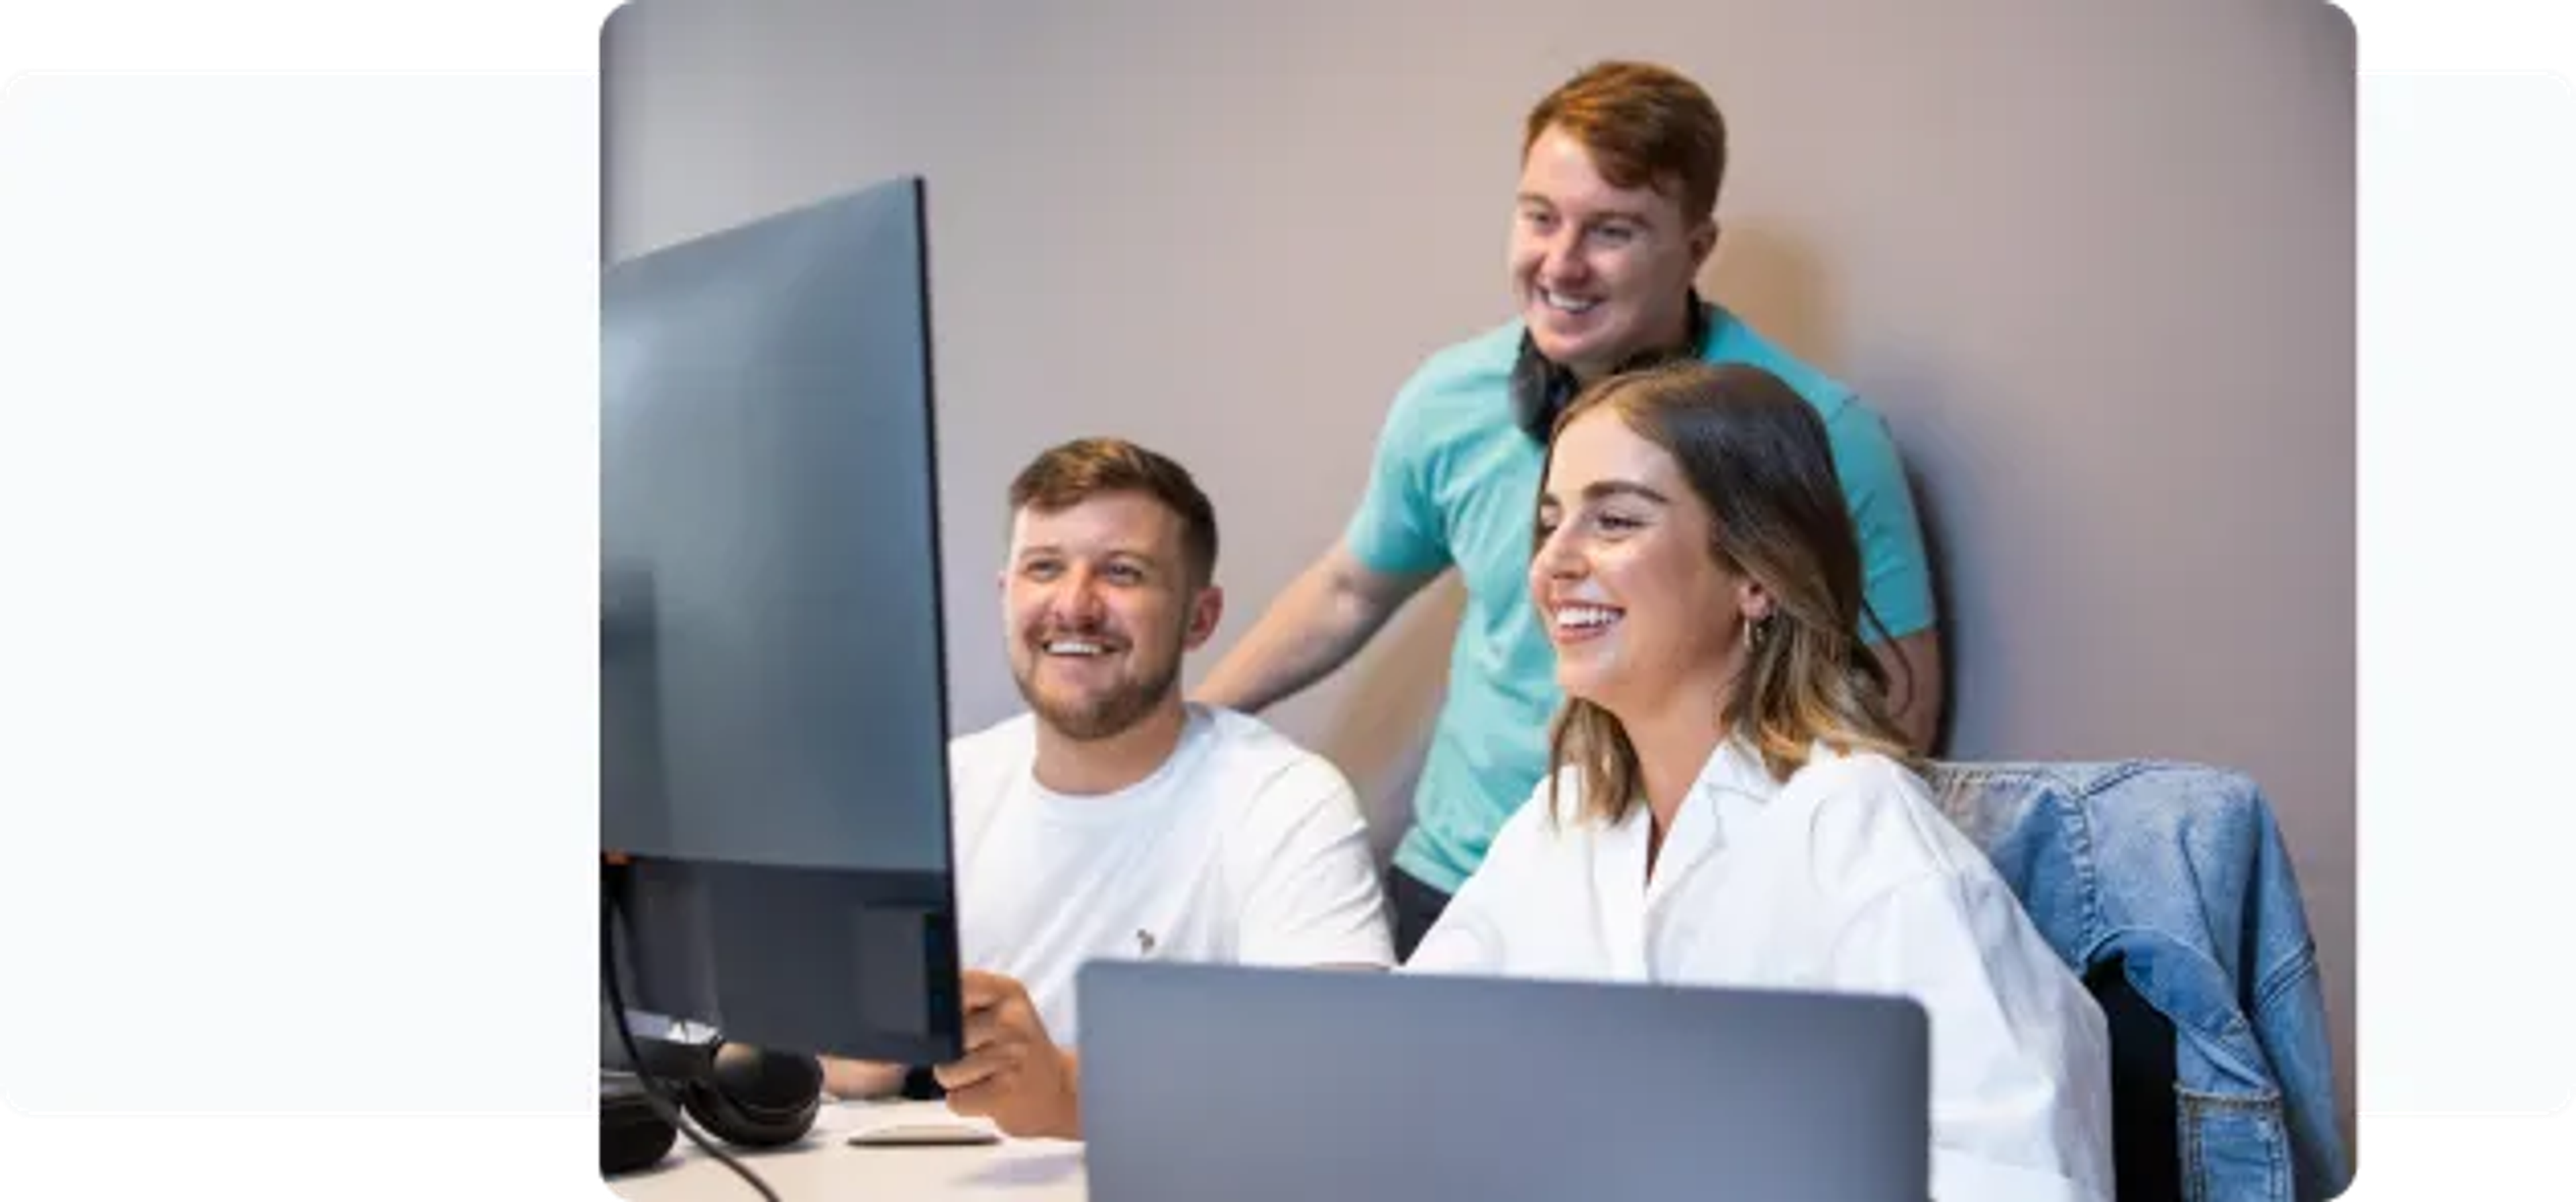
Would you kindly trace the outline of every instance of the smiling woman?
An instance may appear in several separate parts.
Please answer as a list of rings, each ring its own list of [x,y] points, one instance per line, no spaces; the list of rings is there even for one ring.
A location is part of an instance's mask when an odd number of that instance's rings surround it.
[[[1933,1036],[1932,1154],[1936,1197],[2108,1198],[2110,1189],[2108,1049],[2104,1018],[1989,864],[1934,808],[1887,707],[1887,677],[1867,643],[1860,549],[1836,479],[1827,431],[1811,405],[1763,368],[1691,362],[1612,376],[1580,393],[1553,430],[1539,496],[1528,590],[1550,640],[1565,701],[1551,732],[1549,773],[1405,964],[1407,970],[1901,994],[1925,1007]]]
[[[1590,782],[1604,817],[1622,818],[1635,784],[1672,805],[1722,731],[1740,733],[1776,776],[1802,767],[1812,743],[1906,760],[1910,754],[1887,706],[1888,674],[1865,638],[1878,624],[1866,601],[1857,537],[1840,495],[1822,422],[1783,382],[1760,367],[1686,364],[1614,378],[1580,397],[1556,425],[1540,494],[1530,588],[1556,652],[1558,682],[1568,696],[1551,745],[1555,761],[1583,748],[1605,766],[1635,761],[1639,739],[1670,745],[1672,756],[1648,756],[1680,779],[1631,781],[1616,773]]]

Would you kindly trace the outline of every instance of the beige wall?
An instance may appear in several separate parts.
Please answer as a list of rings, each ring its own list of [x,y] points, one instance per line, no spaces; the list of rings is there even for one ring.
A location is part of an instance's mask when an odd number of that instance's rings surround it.
[[[1508,316],[1502,256],[1520,113],[1566,73],[1600,56],[1657,57],[1708,83],[1733,126],[1713,293],[1859,387],[1885,411],[1915,472],[1942,564],[1955,678],[1952,755],[1979,758],[2183,757],[2247,769],[2277,803],[2322,946],[2349,1126],[2354,1072],[2354,40],[2340,13],[2315,0],[1839,0],[1509,0],[1482,5],[1471,29],[1444,4],[970,0],[906,3],[648,0],[615,17],[604,41],[606,250],[625,255],[905,171],[929,178],[954,720],[981,724],[1013,709],[993,593],[1007,477],[1037,448],[1080,433],[1124,433],[1174,454],[1201,475],[1221,510],[1231,611],[1217,653],[1341,526],[1390,392],[1428,350]],[[1444,585],[1343,674],[1273,715],[1351,771],[1391,839],[1441,670],[1456,594]]]

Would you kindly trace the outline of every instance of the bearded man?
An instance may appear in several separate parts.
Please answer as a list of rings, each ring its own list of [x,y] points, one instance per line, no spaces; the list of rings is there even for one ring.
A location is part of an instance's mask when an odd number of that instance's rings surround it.
[[[1182,466],[1121,439],[1082,439],[1044,451],[1012,482],[1009,556],[1000,576],[1006,648],[1027,712],[951,742],[949,765],[967,1055],[929,1071],[956,1113],[990,1118],[1008,1135],[1080,1138],[1075,971],[1092,957],[1240,964],[1384,969],[1393,957],[1385,904],[1353,789],[1338,768],[1256,719],[1230,710],[1187,702],[1178,687],[1183,657],[1213,635],[1224,604],[1214,577],[1218,533],[1211,503]],[[893,1092],[904,1080],[902,1067],[826,1060],[827,1090],[844,1097]]]

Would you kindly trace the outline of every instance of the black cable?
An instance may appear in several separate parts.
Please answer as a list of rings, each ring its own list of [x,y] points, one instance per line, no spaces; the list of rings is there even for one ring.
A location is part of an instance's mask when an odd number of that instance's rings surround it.
[[[618,1036],[648,1103],[657,1116],[687,1137],[697,1148],[732,1170],[749,1184],[768,1202],[779,1202],[778,1196],[755,1172],[699,1132],[663,1095],[656,1085],[634,1041],[618,982],[615,930],[616,906],[615,891],[603,878],[601,944],[603,980]]]

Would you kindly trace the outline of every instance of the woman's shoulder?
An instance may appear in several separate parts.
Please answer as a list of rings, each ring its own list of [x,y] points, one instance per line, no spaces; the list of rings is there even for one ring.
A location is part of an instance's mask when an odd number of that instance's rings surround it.
[[[1832,882],[1838,892],[1872,893],[1932,876],[1956,876],[1980,865],[1961,861],[1963,843],[1939,812],[1923,779],[1905,764],[1876,750],[1835,750],[1819,743],[1785,784],[1779,801],[1804,818],[1800,829],[1819,883]]]
[[[1582,770],[1576,765],[1568,764],[1539,779],[1527,797],[1507,817],[1498,829],[1483,860],[1488,865],[1499,859],[1509,866],[1525,866],[1587,847],[1599,820],[1586,813]]]
[[[1812,745],[1806,762],[1796,769],[1784,785],[1784,793],[1799,794],[1819,800],[1878,797],[1910,797],[1929,805],[1929,791],[1922,778],[1904,763],[1884,753],[1866,748],[1837,749],[1821,741]]]
[[[1585,826],[1584,775],[1579,765],[1568,763],[1541,777],[1524,800],[1508,817],[1497,836],[1498,843],[1504,833],[1521,832],[1520,838],[1562,840]]]

